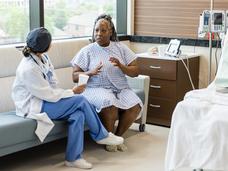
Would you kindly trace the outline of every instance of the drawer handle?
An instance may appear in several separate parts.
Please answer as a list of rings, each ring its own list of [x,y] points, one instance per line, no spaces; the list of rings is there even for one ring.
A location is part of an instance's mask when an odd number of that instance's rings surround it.
[[[148,106],[156,108],[160,108],[160,105],[155,105],[151,104]]]
[[[161,67],[159,66],[155,66],[151,65],[150,68],[153,69],[161,69]]]
[[[161,89],[161,86],[151,85],[149,86],[152,88],[157,89]]]

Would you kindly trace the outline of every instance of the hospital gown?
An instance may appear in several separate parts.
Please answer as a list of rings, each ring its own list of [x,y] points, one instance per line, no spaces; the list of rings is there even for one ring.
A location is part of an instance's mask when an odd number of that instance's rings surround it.
[[[115,106],[121,109],[128,109],[140,103],[141,108],[142,110],[142,103],[138,96],[134,92],[134,91],[129,88],[125,74],[121,71],[119,67],[113,65],[109,60],[110,57],[114,57],[118,59],[122,64],[127,65],[131,63],[132,61],[136,59],[136,55],[125,45],[119,42],[110,42],[109,46],[105,47],[101,47],[95,42],[83,48],[74,58],[70,63],[74,66],[79,66],[83,71],[87,71],[92,70],[102,62],[103,66],[100,73],[89,78],[86,89],[82,94],[87,98],[89,102],[95,105],[97,112],[99,112],[103,109],[111,106]]]

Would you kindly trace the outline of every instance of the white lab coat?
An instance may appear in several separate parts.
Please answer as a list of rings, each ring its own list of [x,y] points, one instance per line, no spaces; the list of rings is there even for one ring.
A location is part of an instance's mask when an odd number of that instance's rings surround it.
[[[50,60],[47,55],[42,57],[44,64],[41,61],[36,55],[32,54],[32,57],[23,58],[18,67],[16,73],[16,77],[12,89],[12,97],[15,103],[16,109],[16,114],[19,116],[24,117],[26,114],[28,118],[31,118],[37,120],[37,128],[35,133],[39,137],[40,141],[43,141],[54,125],[52,121],[49,118],[46,113],[40,113],[41,111],[43,100],[50,102],[56,102],[62,98],[72,97],[74,94],[72,90],[66,90],[59,88],[54,70],[53,66]],[[49,81],[47,72],[50,71],[54,74]]]

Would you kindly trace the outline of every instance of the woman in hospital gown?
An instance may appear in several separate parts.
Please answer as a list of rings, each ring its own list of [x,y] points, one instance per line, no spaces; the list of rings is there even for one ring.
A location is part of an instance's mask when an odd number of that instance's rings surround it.
[[[117,37],[113,22],[112,21],[110,16],[103,14],[98,17],[95,22],[93,34],[93,43],[83,48],[74,58],[71,62],[74,68],[73,73],[73,78],[74,82],[78,82],[78,75],[82,73],[90,76],[86,89],[82,94],[95,106],[104,125],[109,132],[114,132],[114,124],[119,116],[119,123],[115,134],[121,136],[126,131],[139,115],[140,111],[142,108],[142,103],[138,96],[129,87],[125,74],[132,77],[138,76],[138,67],[136,61],[136,55],[125,45],[117,41]],[[107,151],[118,151],[116,150],[125,151],[127,147],[123,144],[118,146],[106,146]]]

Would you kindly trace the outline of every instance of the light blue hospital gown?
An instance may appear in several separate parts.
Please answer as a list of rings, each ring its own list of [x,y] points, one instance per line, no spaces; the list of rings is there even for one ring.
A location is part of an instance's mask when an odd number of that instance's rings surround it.
[[[125,75],[117,66],[113,66],[109,60],[110,57],[114,57],[118,59],[122,64],[127,65],[137,58],[135,54],[125,45],[119,42],[110,42],[110,45],[106,47],[101,47],[95,42],[81,49],[77,55],[73,59],[71,62],[72,66],[79,66],[83,71],[87,71],[92,70],[98,66],[102,61],[103,65],[100,73],[89,78],[86,89],[82,94],[88,99],[88,101],[96,107],[97,112],[100,112],[104,108],[109,107],[113,105],[121,109],[128,109],[136,105],[136,104],[140,104],[142,110],[142,102],[138,96],[130,89]]]

